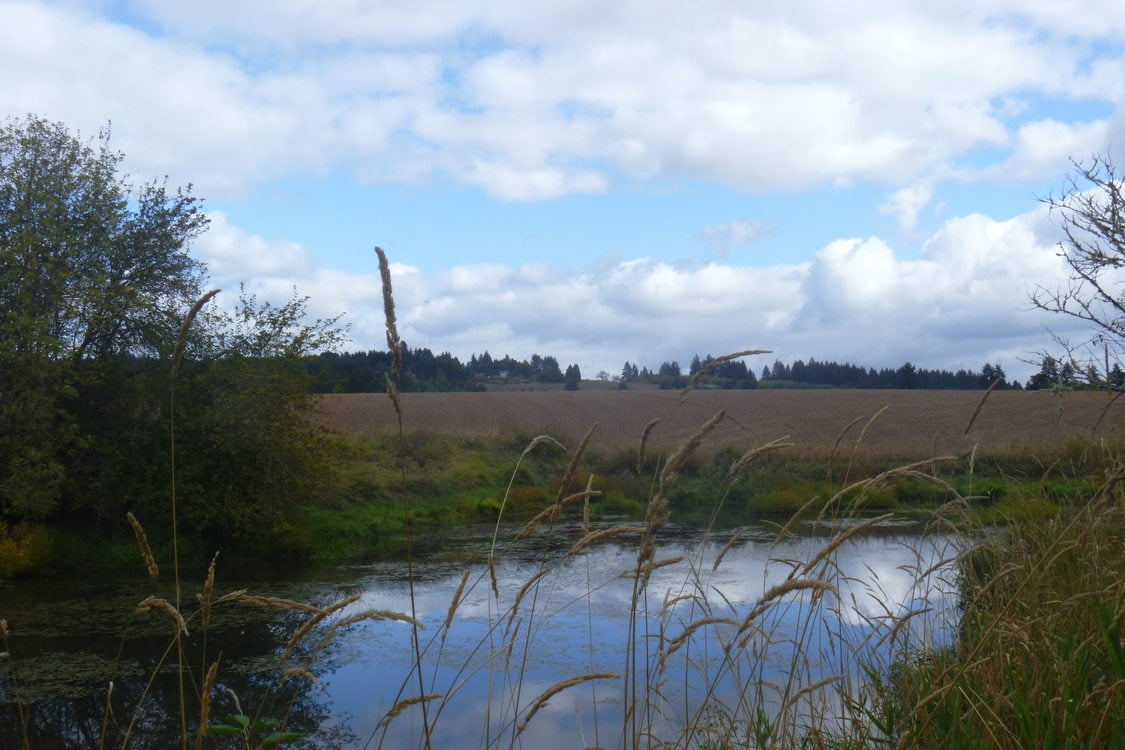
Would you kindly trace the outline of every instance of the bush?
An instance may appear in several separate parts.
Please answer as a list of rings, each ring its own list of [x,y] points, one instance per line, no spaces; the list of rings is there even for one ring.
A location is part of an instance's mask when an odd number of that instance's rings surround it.
[[[4,521],[0,519],[0,577],[13,577],[38,570],[51,559],[53,547],[51,536],[44,527],[28,522],[23,522],[10,526]]]

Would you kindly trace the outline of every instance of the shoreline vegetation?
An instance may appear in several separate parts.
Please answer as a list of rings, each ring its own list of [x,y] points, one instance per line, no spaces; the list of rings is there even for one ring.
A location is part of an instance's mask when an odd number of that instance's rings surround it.
[[[910,477],[899,478],[863,495],[863,512],[927,513],[960,495],[977,497],[968,507],[976,522],[993,524],[1049,518],[1092,493],[1120,451],[1123,401],[1101,392],[998,392],[990,394],[968,431],[964,425],[981,395],[946,391],[704,392],[682,394],[606,391],[579,392],[400,394],[406,432],[398,437],[393,404],[386,394],[321,395],[312,417],[321,432],[319,481],[274,524],[269,540],[241,557],[291,563],[365,560],[401,550],[404,530],[495,521],[504,502],[505,518],[519,520],[534,514],[554,491],[567,456],[562,450],[542,451],[524,459],[512,474],[521,450],[536,434],[550,435],[560,445],[574,445],[579,421],[597,421],[570,492],[592,481],[601,494],[591,508],[595,515],[640,519],[652,485],[653,474],[671,447],[687,438],[695,415],[724,411],[728,416],[684,466],[668,499],[673,522],[737,525],[753,518],[782,518],[797,512],[812,499],[829,500],[843,485],[930,457],[925,467],[949,487]],[[0,524],[0,577],[81,568],[129,569],[136,562],[129,526],[110,536],[98,529],[22,522]],[[721,513],[715,517],[707,506],[714,491],[746,444],[778,443],[756,460],[753,473],[728,489]],[[181,527],[178,542],[187,554],[208,560],[215,542]],[[638,448],[644,423],[652,423],[640,458]],[[411,498],[405,514],[396,499],[401,490]],[[224,545],[224,557],[239,558],[238,546]],[[530,429],[536,419],[551,426],[541,432]]]
[[[753,473],[729,488],[718,517],[708,508],[711,496],[743,449],[738,444],[718,442],[700,449],[686,461],[668,495],[669,513],[675,523],[737,526],[754,518],[787,519],[816,497],[824,504],[846,484],[919,461],[946,486],[913,477],[897,478],[863,494],[862,513],[928,514],[959,495],[975,498],[966,506],[975,523],[995,524],[1046,519],[1079,504],[1095,490],[1121,450],[1119,435],[1083,439],[1077,423],[1115,426],[1114,409],[1125,408],[1094,392],[1057,395],[1044,408],[1045,396],[1026,391],[992,395],[1012,399],[998,410],[1023,415],[1026,425],[1022,433],[1007,433],[1008,445],[1000,451],[981,449],[974,435],[1010,415],[981,417],[970,436],[941,428],[952,416],[929,415],[928,451],[919,450],[927,434],[903,432],[884,411],[853,420],[831,443],[820,433],[810,447],[782,434],[756,462]],[[276,523],[272,544],[241,555],[244,560],[340,562],[369,559],[400,550],[405,531],[495,521],[503,506],[505,518],[520,521],[535,515],[558,488],[558,476],[567,459],[565,451],[541,451],[523,459],[513,476],[512,466],[533,434],[497,430],[480,415],[510,415],[489,404],[458,414],[447,394],[399,395],[409,409],[428,397],[451,424],[472,424],[476,434],[423,431],[396,435],[370,426],[385,425],[374,408],[357,420],[358,404],[373,406],[367,395],[322,397],[337,401],[335,415],[348,415],[350,430],[324,432],[322,481]],[[137,554],[131,531],[109,536],[94,528],[26,523],[0,523],[0,578],[81,568],[131,569]],[[665,444],[681,438],[673,424],[661,441],[658,422],[649,432],[639,465],[639,440],[609,444],[595,440],[602,424],[596,426],[569,491],[577,491],[590,481],[600,494],[590,508],[593,515],[640,520],[651,488],[652,474],[666,456]],[[207,560],[215,543],[179,528],[180,551]],[[799,399],[772,407],[772,417],[785,412],[798,433],[809,428],[791,414]],[[606,402],[634,396],[607,391],[588,408],[605,409]],[[548,433],[558,445],[575,445],[573,437],[557,429]],[[401,488],[412,501],[405,515],[395,499]],[[170,532],[149,525],[155,541],[168,541]],[[930,397],[924,390],[898,396],[918,401]],[[465,404],[486,394],[462,394],[452,399]],[[589,395],[560,393],[550,399],[590,399]],[[240,551],[227,545],[225,558],[240,558]],[[316,418],[331,426],[332,409]],[[763,399],[748,407],[762,415]],[[699,408],[709,393],[693,402]],[[1019,439],[1035,439],[1034,448]],[[836,395],[854,401],[855,394]],[[819,510],[815,502],[805,513]]]

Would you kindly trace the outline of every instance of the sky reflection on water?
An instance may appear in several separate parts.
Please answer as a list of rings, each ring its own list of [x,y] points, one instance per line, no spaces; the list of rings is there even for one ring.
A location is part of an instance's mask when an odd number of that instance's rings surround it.
[[[573,524],[497,545],[495,571],[498,595],[492,592],[487,562],[492,527],[465,529],[417,540],[413,610],[421,623],[423,692],[443,695],[426,704],[435,748],[520,745],[538,750],[621,744],[624,679],[596,679],[560,692],[516,735],[536,697],[558,681],[593,672],[626,673],[636,547],[635,536],[600,543],[560,564],[582,531]],[[745,645],[734,645],[736,624],[701,626],[687,646],[673,653],[657,679],[658,649],[704,615],[742,621],[769,588],[784,581],[798,561],[809,560],[830,538],[822,534],[800,534],[777,543],[773,528],[746,529],[713,570],[713,563],[733,535],[669,526],[662,533],[656,558],[682,560],[656,569],[637,609],[635,657],[640,689],[650,680],[661,696],[646,720],[664,738],[677,738],[709,690],[732,706],[748,684],[785,682],[795,668],[803,686],[832,675],[859,676],[859,659],[882,665],[902,650],[947,642],[957,619],[957,595],[948,564],[921,580],[918,574],[955,554],[955,540],[887,526],[849,539],[833,552],[825,579],[839,592],[817,597],[809,591],[790,593],[757,619]],[[167,638],[160,622],[129,620],[145,584],[67,581],[48,591],[12,586],[0,593],[14,634],[11,649],[25,689],[40,688],[38,718],[44,747],[80,747],[83,740],[47,742],[64,723],[84,722],[96,731],[108,679],[116,679],[124,692],[150,672]],[[423,745],[422,710],[411,707],[385,725],[379,723],[397,699],[420,694],[409,624],[365,620],[339,631],[323,650],[314,648],[327,632],[324,624],[305,638],[292,663],[308,666],[325,687],[297,686],[295,715],[318,747],[415,747]],[[406,564],[398,560],[306,571],[287,580],[233,581],[220,569],[219,591],[238,589],[325,605],[354,594],[360,598],[337,614],[342,617],[372,609],[411,613]],[[242,609],[222,613],[210,652],[224,648],[225,686],[258,696],[286,640],[307,616]],[[103,665],[50,682],[48,673],[59,659]],[[14,684],[0,672],[0,720],[11,721]],[[154,716],[172,716],[173,688],[150,695]],[[87,606],[103,611],[102,627],[91,632],[72,611]],[[466,568],[471,573],[447,633],[444,627],[452,596]],[[924,608],[892,641],[879,643],[902,613]],[[514,617],[511,606],[522,586],[546,566],[551,570],[526,592]],[[782,699],[768,691],[752,699],[775,711]],[[159,743],[159,718],[147,739]],[[121,662],[115,656],[127,631]],[[500,539],[513,537],[515,529],[504,529]],[[88,710],[88,721],[73,718]]]
[[[635,545],[606,543],[553,569],[524,597],[514,622],[508,613],[520,587],[544,566],[558,561],[578,536],[575,529],[556,530],[546,546],[541,535],[497,554],[498,597],[491,592],[486,560],[464,554],[460,538],[447,538],[415,588],[415,611],[423,624],[425,692],[454,694],[438,719],[435,745],[442,748],[485,743],[482,727],[492,726],[491,741],[509,745],[516,689],[521,714],[537,695],[559,680],[591,672],[624,673],[632,596],[632,579],[622,576],[636,565]],[[919,581],[918,574],[955,553],[952,539],[885,533],[852,537],[834,553],[831,582],[841,595],[816,601],[807,591],[790,595],[761,619],[763,632],[726,669],[718,690],[728,700],[750,679],[783,683],[792,667],[794,633],[811,621],[799,657],[807,683],[841,671],[841,640],[860,658],[885,661],[891,655],[874,647],[880,630],[911,609],[931,608],[899,635],[899,648],[947,642],[956,619],[956,591],[946,566]],[[729,548],[715,571],[711,565],[729,539],[730,532],[707,539],[697,530],[669,529],[657,551],[660,559],[683,557],[682,562],[655,570],[639,618],[640,659],[655,660],[657,632],[673,638],[704,614],[742,619],[770,587],[783,581],[793,568],[784,561],[808,560],[828,541],[824,536],[793,537],[775,546],[773,533],[757,529]],[[351,654],[326,683],[336,707],[351,714],[358,734],[369,737],[409,677],[401,696],[419,693],[407,625],[384,622],[357,626],[338,646]],[[563,691],[533,718],[521,740],[537,750],[574,747],[581,742],[616,746],[620,741],[623,683],[621,679],[592,682]],[[660,690],[676,706],[692,705],[705,691],[736,628],[722,625],[698,630],[693,648],[680,650],[664,674],[670,680]],[[400,564],[382,563],[355,570],[362,597],[351,608],[409,611],[409,593]],[[417,746],[422,742],[420,711],[391,721],[385,747]],[[440,635],[454,591],[466,566],[471,570],[469,582],[443,644]],[[685,721],[684,711],[669,710],[665,731],[675,736]],[[521,621],[513,656],[508,661],[504,631]],[[849,661],[845,671],[858,678],[860,664]],[[686,596],[681,602],[662,613],[663,602]],[[489,689],[493,696],[491,718],[485,720]],[[766,653],[761,659],[748,656],[755,647]]]

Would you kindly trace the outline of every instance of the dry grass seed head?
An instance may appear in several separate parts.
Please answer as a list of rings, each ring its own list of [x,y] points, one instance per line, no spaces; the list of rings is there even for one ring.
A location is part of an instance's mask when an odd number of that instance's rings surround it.
[[[545,444],[551,444],[565,451],[565,446],[555,438],[548,435],[538,435],[530,441],[521,454],[520,459],[525,458],[540,445]]]
[[[675,596],[671,596],[671,590],[666,592],[660,611],[661,616],[669,614],[675,609],[677,605],[683,602],[691,602],[693,606],[697,606],[705,610],[707,609],[707,604],[706,599],[695,593],[680,594]]]
[[[396,413],[401,416],[401,405],[398,384],[401,374],[402,354],[402,347],[397,328],[392,282],[387,256],[379,246],[374,249],[378,256],[384,305],[386,337],[388,348],[392,354],[392,364],[389,372],[385,377],[387,392],[394,406]]]
[[[265,597],[247,594],[243,592],[234,600],[246,605],[278,610],[294,610],[317,614],[321,612],[320,608],[304,603],[288,599],[275,597]]]
[[[218,293],[220,289],[215,289],[206,293],[196,301],[184,319],[172,354],[172,365],[170,371],[171,379],[175,379],[178,373],[186,343],[188,331],[192,323],[204,305]]]
[[[780,449],[795,447],[795,443],[789,441],[789,436],[785,436],[775,440],[746,452],[732,463],[727,473],[727,478],[733,478],[740,474],[745,468],[750,463],[763,454]]]
[[[619,576],[620,578],[629,579],[636,577],[641,578],[646,586],[652,573],[658,569],[675,565],[681,562],[685,559],[683,555],[657,560],[651,558],[648,562],[641,564],[632,569],[628,569],[622,572]]]
[[[302,677],[316,685],[319,689],[324,690],[323,685],[317,677],[305,668],[295,667],[285,670],[282,676],[282,683],[292,677]]]
[[[576,449],[560,482],[555,502],[545,508],[529,521],[521,531],[516,535],[515,539],[522,539],[534,533],[545,520],[555,521],[564,506],[584,499],[591,496],[599,496],[600,492],[590,490],[588,481],[587,490],[564,497],[577,471],[578,464],[598,424],[594,423],[588,430]]]
[[[449,605],[444,623],[441,638],[444,643],[457,608],[461,600],[461,597],[472,569],[466,568],[452,597]]]
[[[715,572],[730,549],[739,541],[746,531],[745,527],[737,530],[726,543],[720,551],[712,565],[712,572]]]
[[[241,706],[239,698],[235,692],[231,688],[227,687],[222,691],[230,697],[234,703],[236,710],[237,714],[245,714]]]
[[[581,552],[592,545],[607,538],[628,534],[638,534],[642,531],[641,527],[635,526],[630,526],[620,525],[599,530],[588,534],[576,542],[568,552],[566,557],[571,557]]]
[[[513,628],[509,622],[509,630],[505,632],[505,637],[509,637],[506,653],[506,663],[511,664],[513,652],[517,641],[517,636],[524,620],[521,616],[514,624]]]
[[[384,306],[386,337],[388,348],[394,353],[402,353],[398,346],[400,341],[397,326],[391,274],[387,257],[382,248],[375,246],[375,251],[378,257]]]
[[[711,616],[696,620],[688,624],[680,634],[670,641],[669,641],[662,658],[666,658],[674,653],[701,628],[705,626],[723,624],[738,627],[742,624],[738,621],[727,617],[717,617]]]
[[[533,517],[515,537],[517,539],[525,538],[536,532],[545,521],[553,521],[557,519],[562,508],[589,498],[601,496],[601,491],[590,490],[588,485],[586,490],[570,495],[546,507]]]
[[[847,482],[854,464],[859,449],[867,433],[877,419],[889,409],[889,404],[884,406],[868,419],[852,447],[851,454],[848,465],[844,475],[844,482]]]
[[[499,594],[498,581],[495,568],[495,556],[490,552],[488,559],[488,569],[491,589],[495,598],[499,599]]]
[[[228,593],[220,597],[214,601],[214,604],[220,604],[230,602],[238,601],[248,594],[246,589],[240,589]]]
[[[444,694],[436,693],[431,693],[402,699],[395,703],[383,718],[383,723],[386,723],[399,715],[407,708],[414,705],[442,698]]]
[[[869,528],[894,517],[894,513],[885,513],[866,520],[834,535],[830,541],[806,564],[798,575],[804,575],[811,571],[849,538]]]
[[[143,528],[139,521],[132,512],[127,512],[127,519],[134,532],[137,541],[145,560],[149,577],[154,581],[158,580],[159,570]]]
[[[783,715],[793,707],[803,697],[819,690],[845,678],[840,674],[827,677],[803,687],[790,696],[780,710],[778,715]]]
[[[838,433],[828,457],[827,466],[828,464],[828,479],[831,480],[832,465],[838,448],[844,437],[854,426],[864,419],[863,415],[854,419]]]
[[[964,430],[963,435],[967,435],[972,428],[986,401],[999,384],[1004,381],[999,378],[995,378],[983,395],[972,413]]]
[[[753,624],[769,607],[771,603],[792,592],[810,590],[816,593],[835,590],[834,586],[824,581],[813,579],[790,579],[774,586],[767,590],[759,599],[754,608],[743,620],[736,635],[743,635]],[[740,643],[740,647],[745,647],[748,637]]]
[[[715,369],[726,362],[748,356],[771,353],[772,350],[749,349],[724,355],[713,359],[705,365],[692,376],[689,382],[690,386],[694,386],[700,379],[707,376]]]
[[[196,733],[194,745],[195,750],[200,750],[203,746],[203,738],[208,727],[211,702],[211,697],[217,677],[220,661],[216,660],[207,671],[200,696],[200,712],[199,725]]]
[[[643,469],[646,445],[649,437],[653,429],[661,420],[658,418],[654,418],[647,423],[643,430],[640,438],[637,456],[636,473],[640,477],[643,473]]]
[[[670,485],[674,480],[678,471],[711,431],[725,418],[725,411],[721,410],[706,422],[670,456],[661,472],[659,481],[661,486]]]
[[[325,636],[317,646],[318,652],[330,643],[340,629],[364,620],[378,621],[383,620],[392,620],[409,623],[415,627],[421,629],[425,627],[423,623],[405,613],[376,609],[368,609],[345,617],[332,624]]]
[[[177,631],[181,633],[185,636],[189,635],[185,620],[176,607],[164,599],[150,596],[138,604],[135,611],[136,615],[144,615],[154,609],[162,611],[172,620],[176,627]]]
[[[290,638],[284,651],[281,658],[283,660],[287,659],[298,642],[314,627],[320,622],[333,613],[360,599],[360,595],[357,594],[335,602],[319,612],[302,625]]]
[[[601,672],[599,673],[590,673],[570,678],[559,682],[546,689],[532,704],[525,716],[524,721],[517,727],[517,735],[525,731],[529,723],[536,713],[548,703],[551,698],[564,690],[579,684],[598,679],[616,679],[621,676],[615,673]]]
[[[209,566],[202,593],[196,596],[201,605],[201,610],[202,620],[204,628],[209,627],[212,604],[214,583],[217,560],[219,553],[217,550]]]
[[[523,599],[533,586],[552,570],[549,568],[543,568],[530,578],[519,590],[514,600],[509,616],[509,624],[510,626],[517,613]]]
[[[660,474],[657,489],[646,508],[645,528],[638,555],[638,563],[634,571],[643,581],[642,586],[646,585],[651,572],[651,563],[655,554],[655,536],[665,523],[667,515],[667,495],[676,478],[678,471],[706,437],[725,418],[725,411],[719,411],[705,423],[669,457]]]
[[[822,520],[830,510],[838,506],[841,500],[858,491],[860,497],[864,497],[869,492],[883,486],[892,479],[915,476],[919,478],[924,477],[929,481],[941,484],[943,480],[916,471],[922,467],[930,466],[938,462],[945,462],[957,460],[952,456],[940,456],[908,464],[885,471],[873,477],[857,481],[847,485],[833,495],[821,508],[817,517],[818,522]],[[945,483],[943,486],[950,487]]]
[[[560,503],[568,490],[577,470],[580,461],[598,425],[597,421],[590,426],[585,434],[573,454],[559,487],[556,499],[556,503]]]

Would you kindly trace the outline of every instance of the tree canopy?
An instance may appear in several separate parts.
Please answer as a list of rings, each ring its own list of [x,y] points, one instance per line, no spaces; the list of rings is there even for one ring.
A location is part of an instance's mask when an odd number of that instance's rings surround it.
[[[316,437],[307,419],[311,378],[301,366],[302,359],[339,341],[337,320],[305,321],[305,300],[296,294],[284,305],[265,304],[244,293],[232,312],[205,310],[189,333],[184,364],[176,378],[179,396],[172,414],[170,363],[185,315],[205,288],[206,268],[189,254],[190,244],[208,225],[200,203],[188,187],[170,190],[163,179],[136,186],[119,172],[123,155],[111,149],[108,127],[86,141],[60,124],[30,115],[0,125],[0,517],[91,524],[120,530],[128,509],[158,523],[168,519],[171,459],[169,434],[175,417],[177,480],[183,485],[184,513],[200,535],[244,541],[283,529],[285,512],[315,479]]]
[[[204,270],[187,252],[186,246],[208,223],[188,188],[170,193],[161,181],[135,188],[117,173],[122,156],[110,149],[108,128],[90,142],[82,142],[61,124],[31,116],[21,120],[10,119],[0,129],[0,511],[39,519],[53,512],[69,479],[66,463],[91,437],[79,414],[97,409],[88,402],[90,394],[101,391],[112,357],[168,355],[182,316],[200,291]]]

